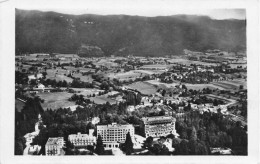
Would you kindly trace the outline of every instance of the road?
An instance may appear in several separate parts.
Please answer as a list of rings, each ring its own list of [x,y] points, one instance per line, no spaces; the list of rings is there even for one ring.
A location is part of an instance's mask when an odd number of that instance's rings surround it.
[[[227,107],[233,105],[237,103],[237,100],[231,99],[226,98],[221,96],[217,96],[212,94],[208,94],[205,96],[207,96],[220,99],[230,102],[224,105]],[[247,122],[245,118],[244,117],[235,115],[231,113],[228,113],[228,115],[232,117],[231,119],[236,122],[239,121],[241,122],[243,126],[247,125]]]

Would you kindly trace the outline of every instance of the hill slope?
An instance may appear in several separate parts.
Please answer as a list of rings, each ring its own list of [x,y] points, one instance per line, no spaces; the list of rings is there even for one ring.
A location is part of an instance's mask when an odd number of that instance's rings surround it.
[[[187,49],[197,51],[201,51],[209,49],[218,49],[230,51],[234,51],[245,50],[246,46],[246,20],[214,20],[204,16],[196,16],[180,15],[164,17],[147,17],[120,15],[98,16],[100,15],[69,15],[52,12],[29,11],[16,9],[16,54],[24,53],[43,52],[76,53],[80,52],[83,55],[91,55],[95,56],[97,53],[84,52],[85,47],[96,47],[97,50],[90,52],[98,52],[97,54],[112,55],[127,55],[131,54],[136,55],[148,56],[176,55],[182,53],[183,49]]]

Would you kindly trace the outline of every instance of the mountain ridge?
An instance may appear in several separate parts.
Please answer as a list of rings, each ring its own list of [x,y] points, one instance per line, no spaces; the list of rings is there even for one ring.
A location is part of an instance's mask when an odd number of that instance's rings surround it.
[[[204,51],[208,49],[219,49],[227,51],[242,51],[246,49],[246,20],[228,20],[230,19],[220,20],[212,19],[207,16],[182,15],[150,17],[121,15],[111,15],[105,16],[92,14],[74,15],[51,12],[43,12],[35,10],[31,11],[16,9],[16,54],[41,52],[50,53],[56,52],[63,53],[76,53],[81,52],[81,55],[96,56],[96,54],[82,51],[82,45],[96,46],[102,49],[104,55],[124,55],[153,56],[177,55],[182,53],[183,49],[187,49],[197,51]]]

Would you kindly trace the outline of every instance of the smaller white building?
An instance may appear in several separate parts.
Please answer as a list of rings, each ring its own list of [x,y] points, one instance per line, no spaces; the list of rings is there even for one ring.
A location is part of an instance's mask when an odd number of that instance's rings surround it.
[[[35,75],[29,75],[28,77],[29,81],[38,79],[43,77],[44,76],[40,73],[39,73]]]
[[[46,156],[55,156],[64,155],[65,153],[63,149],[63,148],[65,145],[65,143],[63,137],[57,137],[55,138],[49,138],[45,146],[45,152]]]
[[[94,135],[93,137],[94,129],[90,129],[89,131],[89,135],[87,134],[81,134],[80,132],[77,134],[72,134],[68,136],[68,140],[76,147],[84,147],[90,145],[95,145],[96,143],[96,138]]]
[[[39,84],[38,87],[38,89],[44,90],[45,88],[46,87],[42,84]]]
[[[37,145],[31,145],[28,149],[28,155],[33,155],[34,153],[38,154],[40,152],[41,148],[41,146]]]

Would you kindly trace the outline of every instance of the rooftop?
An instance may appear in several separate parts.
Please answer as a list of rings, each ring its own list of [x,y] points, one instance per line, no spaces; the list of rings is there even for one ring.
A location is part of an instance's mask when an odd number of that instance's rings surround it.
[[[113,123],[112,124],[104,125],[99,125],[96,127],[100,129],[107,128],[134,128],[132,124],[120,125],[122,124]]]
[[[144,124],[148,124],[161,123],[171,122],[175,120],[176,119],[171,116],[155,116],[153,117],[143,117],[142,119],[144,122]]]
[[[56,137],[54,138],[49,138],[46,144],[47,145],[63,145],[64,140],[63,137]]]

